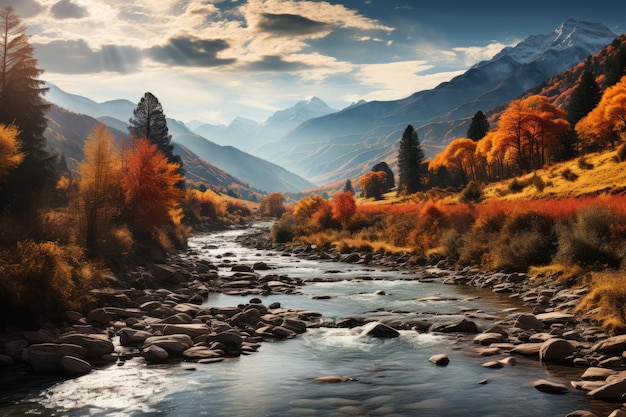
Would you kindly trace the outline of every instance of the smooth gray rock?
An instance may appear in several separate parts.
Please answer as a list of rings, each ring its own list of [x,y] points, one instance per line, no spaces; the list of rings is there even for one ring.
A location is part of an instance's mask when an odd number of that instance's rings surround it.
[[[588,395],[599,399],[615,401],[621,401],[626,393],[626,379],[623,379],[616,382],[609,383],[601,387],[588,392]]]
[[[555,338],[547,340],[541,344],[539,351],[539,356],[541,361],[559,361],[564,359],[570,356],[574,353],[575,349],[570,342],[564,339],[559,339]]]
[[[366,335],[379,338],[394,338],[399,336],[400,334],[398,331],[382,323],[378,322],[373,322],[363,326],[363,330],[361,335]]]
[[[592,347],[592,351],[596,352],[600,352],[613,355],[617,354],[621,355],[626,349],[626,335],[620,335],[618,336],[610,337],[606,339],[599,342]]]
[[[533,381],[532,386],[536,389],[542,392],[553,394],[566,394],[569,390],[564,384],[557,383],[543,379]]]
[[[57,338],[56,343],[67,344],[73,344],[81,346],[85,348],[87,357],[95,357],[105,355],[114,352],[114,346],[108,336],[103,334],[82,334],[77,333],[73,334],[67,334]]]
[[[438,366],[446,366],[448,365],[450,361],[447,355],[445,354],[438,354],[430,357],[429,360],[432,363]]]
[[[168,352],[164,349],[156,345],[152,345],[147,347],[142,350],[142,355],[146,361],[151,362],[158,363],[162,363],[168,360],[169,355]]]
[[[73,375],[85,375],[91,372],[91,365],[86,361],[80,358],[77,358],[72,356],[66,355],[61,358],[60,363],[61,368],[65,371]]]
[[[540,330],[544,327],[538,319],[537,319],[535,315],[531,314],[520,314],[517,318],[513,326],[513,327],[521,329],[530,330]]]
[[[28,361],[35,372],[40,372],[57,371],[61,370],[61,358],[65,356],[71,356],[79,358],[84,358],[86,354],[86,349],[80,345],[71,344],[43,343],[45,344],[35,344],[28,347],[27,352],[27,357]]]

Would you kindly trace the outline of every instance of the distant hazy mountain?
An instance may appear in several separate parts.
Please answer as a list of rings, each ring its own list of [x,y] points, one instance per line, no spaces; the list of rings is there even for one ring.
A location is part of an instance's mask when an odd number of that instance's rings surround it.
[[[191,144],[187,150],[196,153],[209,164],[219,168],[229,173],[208,174],[201,175],[225,176],[229,174],[233,176],[229,183],[245,182],[256,188],[266,192],[293,192],[310,187],[311,183],[279,166],[248,154],[231,146],[224,147],[211,142],[189,130],[182,122],[171,119],[167,119],[169,131],[172,136],[172,141],[183,146],[187,143]],[[120,135],[128,136],[127,123],[137,105],[127,100],[117,100],[100,103],[78,95],[68,93],[48,82],[49,91],[46,96],[47,100],[73,113],[77,116],[83,115],[90,117],[81,121],[89,120],[94,124],[99,121],[113,130],[118,131]],[[233,123],[230,131],[240,135],[259,125],[242,118],[237,118]],[[70,123],[62,123],[57,127],[65,131],[72,128]],[[83,142],[93,125],[88,130],[79,129]],[[51,135],[56,135],[56,126],[52,125]],[[213,178],[207,178],[207,184],[214,184]],[[189,156],[198,165],[197,156]],[[58,134],[62,144],[64,134]],[[56,109],[54,114],[58,115],[61,109]],[[80,147],[80,155],[82,159],[82,141]],[[73,147],[76,141],[69,141]]]
[[[174,142],[182,145],[205,160],[209,161],[234,176],[251,184],[258,189],[268,192],[294,192],[311,187],[311,183],[287,170],[277,165],[246,153],[232,146],[222,146],[214,143],[197,134],[190,131],[183,123],[168,119],[168,126]]]
[[[266,144],[277,140],[283,137],[301,124],[309,120],[337,112],[337,110],[330,107],[317,96],[307,100],[300,101],[293,106],[286,109],[277,111],[262,123],[239,117],[233,120],[230,125],[201,124],[191,127],[192,131],[218,144],[234,146],[242,150],[256,155],[256,150]]]
[[[78,165],[84,158],[83,150],[85,141],[95,126],[100,125],[101,121],[86,115],[74,113],[53,104],[48,114],[48,126],[45,132],[45,136],[49,146],[52,150],[65,156],[70,169],[77,169]],[[208,186],[222,187],[226,189],[234,189],[238,194],[247,196],[258,195],[258,191],[248,184],[213,165],[208,163],[181,145],[175,144],[174,153],[181,156],[188,180]],[[118,142],[129,136],[124,126],[124,131],[108,126],[109,130]]]
[[[467,122],[478,109],[485,111],[517,97],[535,85],[577,64],[609,44],[617,35],[601,24],[569,19],[551,34],[530,36],[515,47],[505,48],[491,60],[478,63],[463,74],[430,90],[418,92],[404,99],[393,101],[375,101],[349,107],[339,112],[305,122],[279,141],[267,145],[258,150],[258,154],[291,170],[316,183],[329,182],[354,177],[369,170],[376,163],[384,160],[394,169],[396,161],[395,150],[404,128],[410,123],[416,128],[427,155],[431,157],[439,151],[452,139],[466,134]]]
[[[99,103],[85,97],[65,92],[57,86],[47,81],[45,86],[49,89],[44,98],[53,103],[72,112],[79,114],[84,114],[95,118],[106,117],[104,116],[112,117],[127,123],[132,116],[137,104],[125,99],[113,100]]]

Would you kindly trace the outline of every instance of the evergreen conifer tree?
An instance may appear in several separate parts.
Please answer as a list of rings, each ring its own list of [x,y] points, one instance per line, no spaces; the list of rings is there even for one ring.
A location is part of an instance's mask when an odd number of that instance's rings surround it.
[[[173,151],[174,147],[171,143],[171,136],[168,129],[166,117],[161,104],[157,98],[150,92],[146,92],[141,99],[133,113],[133,117],[129,121],[129,133],[136,139],[147,139],[153,144],[165,155],[170,163],[175,163],[180,166],[178,173],[182,176],[184,175],[182,158],[178,155],[174,155]],[[184,187],[184,182],[179,184],[180,189]]]
[[[567,119],[572,127],[598,105],[601,98],[601,92],[593,74],[588,71],[583,71],[577,81],[577,83],[571,95],[569,103],[566,109],[567,113]]]
[[[347,179],[344,188],[343,192],[351,192],[353,195],[354,193],[354,191],[352,183],[350,179]]]
[[[425,156],[416,132],[412,125],[408,125],[404,131],[399,145],[398,164],[399,175],[398,186],[398,194],[406,193],[407,194],[412,194],[424,189],[423,179],[425,175],[423,165]]]
[[[472,120],[467,132],[467,137],[473,141],[477,141],[481,139],[485,136],[488,131],[490,127],[489,123],[485,115],[482,111],[478,111],[472,118]]]
[[[10,173],[7,182],[0,187],[0,210],[10,208],[16,212],[35,208],[38,204],[41,193],[45,185],[53,180],[55,158],[46,151],[46,141],[44,134],[47,124],[46,114],[50,106],[41,98],[47,90],[39,78],[43,71],[37,68],[37,61],[34,57],[34,51],[26,34],[27,27],[20,22],[12,7],[0,8],[0,124],[18,126],[21,150],[25,155],[23,162]]]

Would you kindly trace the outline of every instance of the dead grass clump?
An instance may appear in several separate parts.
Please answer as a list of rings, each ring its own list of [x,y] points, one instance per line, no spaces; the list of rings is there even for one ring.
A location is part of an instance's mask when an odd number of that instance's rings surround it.
[[[556,255],[556,260],[566,264],[576,264],[588,267],[592,266],[597,267],[601,266],[618,267],[620,262],[619,249],[614,246],[611,240],[611,227],[615,222],[615,215],[609,210],[595,205],[579,209],[576,216],[572,221],[559,224],[556,229],[558,234],[558,251]]]
[[[72,245],[62,246],[52,242],[19,241],[14,250],[5,252],[0,263],[0,298],[3,317],[11,317],[22,325],[40,324],[57,314],[67,310],[84,310],[92,301],[88,291],[101,283],[103,270],[86,261],[83,250],[79,247]]]
[[[593,272],[590,284],[590,291],[580,302],[574,311],[587,315],[589,319],[597,320],[610,334],[622,334],[626,332],[626,275],[622,272],[613,272],[603,271],[603,272]]]

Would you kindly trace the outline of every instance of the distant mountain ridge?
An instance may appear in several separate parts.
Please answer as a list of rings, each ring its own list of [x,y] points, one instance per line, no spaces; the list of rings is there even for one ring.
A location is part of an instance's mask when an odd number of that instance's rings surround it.
[[[64,156],[70,169],[75,170],[84,158],[84,143],[94,127],[102,122],[88,115],[74,113],[53,104],[48,113],[48,125],[45,134],[49,147],[55,152]],[[236,178],[213,165],[208,163],[181,145],[174,144],[175,148],[174,152],[182,157],[188,180],[209,187],[226,190],[230,189],[245,197],[260,196],[260,192],[248,184]],[[118,143],[128,137],[128,133],[109,126],[109,130]]]
[[[337,112],[318,97],[313,97],[308,100],[303,100],[288,108],[277,111],[262,123],[239,117],[235,118],[229,125],[202,124],[191,129],[196,133],[220,145],[229,145],[257,155],[256,149],[281,138],[306,121]]]
[[[484,111],[503,104],[521,95],[530,88],[577,64],[598,51],[618,36],[603,25],[569,18],[551,34],[530,36],[514,47],[505,48],[491,60],[478,63],[463,74],[430,90],[420,91],[404,99],[392,101],[374,101],[347,108],[342,111],[305,122],[282,139],[259,149],[258,154],[289,169],[318,184],[358,177],[383,159],[395,169],[397,144],[404,128],[410,123],[416,128],[427,155],[431,157],[442,149],[452,139],[465,135],[470,118],[478,110]]]
[[[182,122],[167,118],[168,126],[173,142],[183,146],[187,143],[191,145],[186,151],[198,154],[193,159],[198,167],[198,156],[210,165],[215,166],[233,176],[227,183],[248,183],[253,187],[266,192],[294,192],[310,187],[311,183],[291,172],[275,164],[251,155],[231,146],[221,146],[193,133]],[[116,100],[99,103],[84,97],[65,92],[53,84],[47,83],[49,90],[46,96],[47,100],[78,115],[88,116],[95,123],[95,119],[124,135],[128,135],[126,128],[127,123],[137,105],[127,100]],[[62,130],[71,128],[68,126],[57,126]],[[51,135],[57,135],[56,131],[52,128]],[[87,138],[88,130],[84,135],[83,140]],[[202,169],[207,173],[207,166]],[[59,133],[60,139],[64,135]],[[224,177],[221,173],[217,176]],[[244,119],[239,120],[244,123]]]

